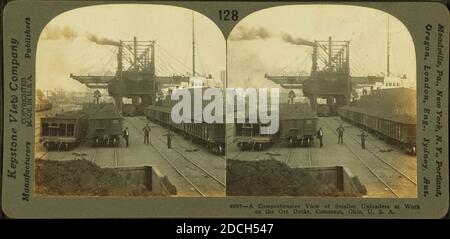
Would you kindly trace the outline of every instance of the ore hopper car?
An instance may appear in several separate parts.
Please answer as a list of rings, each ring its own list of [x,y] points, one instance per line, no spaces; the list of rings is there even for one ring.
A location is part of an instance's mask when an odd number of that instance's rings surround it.
[[[169,97],[165,97],[167,99],[159,101],[158,105],[152,105],[146,108],[144,112],[145,116],[150,120],[164,127],[169,128],[174,131],[198,144],[203,145],[212,152],[218,154],[225,154],[225,123],[214,123],[212,124],[204,122],[195,123],[193,119],[194,112],[191,113],[192,118],[183,123],[174,123],[171,118],[171,106],[175,104],[175,102],[171,102]],[[203,101],[203,108],[210,102]],[[192,108],[193,110],[193,102],[191,102]]]
[[[266,126],[259,123],[235,123],[235,141],[238,147],[242,150],[250,149],[253,150],[263,150],[272,145],[273,141],[273,135],[267,134],[261,134],[261,126]]]
[[[280,104],[280,139],[287,142],[290,147],[299,146],[311,146],[314,141],[314,137],[317,132],[317,118],[312,110],[308,104],[300,103],[294,104]]]
[[[48,110],[52,108],[52,104],[49,100],[43,99],[45,100],[40,99],[36,99],[35,110],[37,112],[44,111]]]
[[[110,103],[111,104],[104,104],[87,106],[92,108],[88,118],[88,129],[87,138],[95,143],[96,146],[118,146],[120,142],[120,136],[122,132],[123,119],[119,113],[114,105]]]
[[[82,111],[68,111],[70,112],[60,113],[49,116],[45,116],[41,118],[41,141],[47,149],[63,149],[67,150],[71,148],[77,144],[82,139],[86,136],[88,123],[86,113]]]
[[[387,89],[377,90],[370,94],[363,97],[352,105],[343,107],[338,111],[342,119],[368,131],[372,134],[388,143],[400,146],[406,153],[416,155],[416,99],[415,90],[404,88]]]
[[[123,104],[122,107],[122,114],[125,116],[135,116],[140,114],[138,113],[135,105],[131,104]],[[139,115],[142,115],[142,111],[141,114]]]
[[[70,111],[42,117],[41,120],[41,140],[43,144],[48,150],[53,149],[61,150],[62,149],[68,150],[76,145],[80,142],[85,140],[94,142],[97,145],[102,145],[115,146],[119,144],[119,137],[122,131],[122,126],[123,120],[113,104],[84,104],[82,110]]]
[[[338,110],[336,105],[326,104],[317,104],[317,116],[324,117],[333,116],[337,116],[338,114]]]

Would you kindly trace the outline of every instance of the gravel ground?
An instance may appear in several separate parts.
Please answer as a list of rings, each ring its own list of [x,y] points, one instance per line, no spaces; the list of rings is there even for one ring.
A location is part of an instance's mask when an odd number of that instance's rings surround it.
[[[313,179],[310,175],[297,168],[291,168],[279,161],[275,160],[243,161],[239,160],[227,160],[227,195],[232,196],[332,196],[348,196],[353,197],[362,195],[346,194],[341,192],[332,184],[322,184]]]
[[[86,160],[70,160],[66,161],[36,160],[36,181],[35,194],[49,196],[164,196],[166,195],[156,194],[149,191],[144,186],[131,184],[124,178],[112,169],[105,168],[101,168],[96,164]],[[176,194],[176,190],[167,178],[162,180],[167,185],[171,192]]]

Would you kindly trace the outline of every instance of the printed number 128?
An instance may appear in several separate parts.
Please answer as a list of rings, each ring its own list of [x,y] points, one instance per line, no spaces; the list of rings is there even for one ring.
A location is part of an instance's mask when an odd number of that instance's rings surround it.
[[[238,11],[236,10],[219,10],[219,19],[222,21],[237,21],[239,17],[238,16]]]

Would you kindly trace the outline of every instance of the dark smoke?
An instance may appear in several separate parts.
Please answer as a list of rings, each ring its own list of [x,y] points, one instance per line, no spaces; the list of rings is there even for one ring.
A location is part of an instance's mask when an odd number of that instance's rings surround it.
[[[301,38],[295,38],[290,35],[286,33],[282,33],[281,36],[283,41],[290,43],[294,45],[300,45],[315,46],[315,43]]]
[[[234,41],[243,40],[249,40],[264,39],[272,37],[273,35],[270,31],[263,27],[253,28],[255,27],[249,28],[247,28],[243,26],[238,26],[233,32],[230,36],[230,40]]]
[[[92,42],[97,43],[95,44],[105,45],[120,46],[120,42],[116,41],[106,38],[102,38],[98,37],[95,35],[91,33],[88,33],[87,35],[87,39]]]
[[[56,40],[63,39],[74,40],[77,36],[78,35],[77,32],[69,27],[66,26],[62,27],[57,27],[47,26],[44,31],[43,39],[50,40]]]

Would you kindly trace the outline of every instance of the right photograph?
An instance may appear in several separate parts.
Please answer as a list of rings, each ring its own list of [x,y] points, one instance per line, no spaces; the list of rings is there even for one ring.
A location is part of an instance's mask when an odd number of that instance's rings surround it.
[[[227,96],[226,155],[227,161],[226,196],[341,197],[394,198],[417,198],[416,121],[416,59],[414,45],[410,34],[402,22],[388,13],[371,8],[333,5],[294,5],[263,9],[244,18],[234,27],[227,40]],[[235,119],[231,122],[228,117],[231,112]]]

